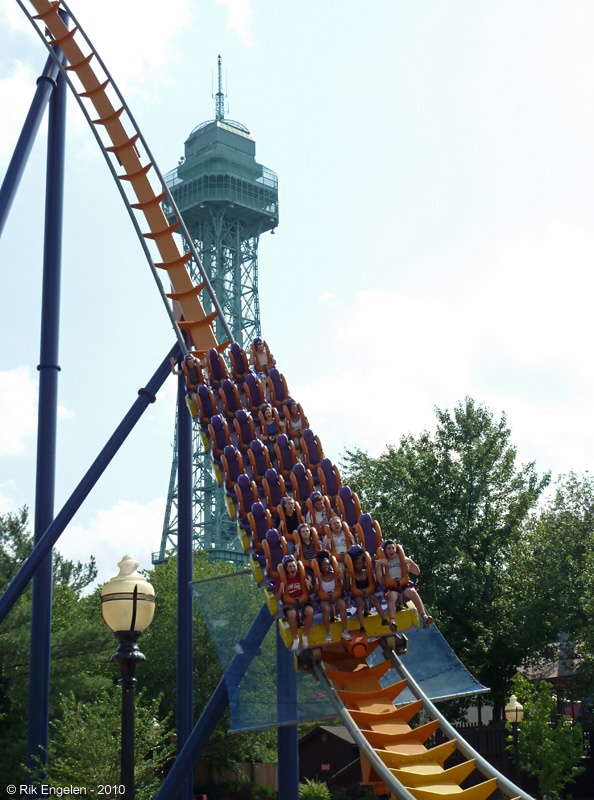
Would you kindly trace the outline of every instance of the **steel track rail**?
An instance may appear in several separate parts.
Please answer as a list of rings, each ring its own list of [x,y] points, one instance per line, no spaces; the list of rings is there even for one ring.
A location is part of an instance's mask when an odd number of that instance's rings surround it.
[[[190,333],[196,349],[204,351],[212,347],[223,349],[226,344],[218,343],[210,323],[218,316],[226,336],[232,341],[232,333],[185,224],[144,137],[110,72],[66,3],[47,0],[16,0],[62,72],[90,127],[114,179],[141,244],[182,351],[188,352],[181,328]],[[208,292],[215,311],[207,316],[198,296],[203,289]],[[194,260],[202,281],[198,286],[194,285],[187,268],[190,257]],[[164,291],[157,268],[166,270],[173,289],[169,294]],[[168,224],[161,206],[166,198],[176,219],[172,225]],[[188,253],[181,253],[173,233],[180,232],[188,247]],[[142,233],[139,217],[149,223],[149,233]],[[67,65],[60,64],[58,48],[64,52],[68,61]],[[180,304],[182,314],[176,315],[171,300]],[[65,14],[75,26],[69,30]],[[28,5],[35,7],[35,15],[29,11]],[[156,248],[160,260],[153,255]],[[158,186],[153,187],[151,177]],[[124,173],[117,172],[123,166]]]

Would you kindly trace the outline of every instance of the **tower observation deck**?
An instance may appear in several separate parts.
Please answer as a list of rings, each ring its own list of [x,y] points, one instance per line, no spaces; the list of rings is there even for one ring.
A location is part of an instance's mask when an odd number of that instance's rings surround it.
[[[184,155],[175,169],[165,175],[165,181],[183,218],[235,341],[244,346],[261,332],[258,289],[258,247],[260,234],[276,229],[279,219],[277,174],[255,161],[256,144],[248,129],[241,123],[225,119],[221,71],[221,59],[219,55],[215,119],[204,122],[193,129],[184,145]],[[194,547],[207,552],[219,559],[243,561],[244,555],[236,533],[236,526],[229,518],[223,498],[212,472],[210,457],[205,451],[197,426],[193,434],[193,509]],[[168,554],[177,548],[177,419],[173,461],[160,551],[152,557],[154,562],[165,560]],[[208,294],[203,291],[201,299],[207,313],[214,310]],[[227,338],[217,317],[215,332],[219,342]],[[190,261],[189,268],[196,283],[202,282],[196,266]],[[171,209],[165,204],[164,209],[169,219]]]

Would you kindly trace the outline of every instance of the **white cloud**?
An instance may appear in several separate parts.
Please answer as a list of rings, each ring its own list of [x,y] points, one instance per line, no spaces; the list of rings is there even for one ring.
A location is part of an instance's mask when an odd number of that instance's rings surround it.
[[[157,498],[146,505],[123,499],[110,508],[103,510],[95,517],[84,525],[71,524],[64,532],[55,547],[65,558],[87,562],[91,554],[95,556],[98,569],[98,583],[103,583],[118,574],[117,564],[125,554],[129,553],[138,561],[141,569],[149,569],[152,565],[151,561],[152,553],[159,550],[165,507],[165,498]]]
[[[216,0],[217,4],[223,6],[227,12],[227,26],[234,32],[241,43],[248,48],[254,46],[254,38],[251,26],[252,22],[252,15],[251,0]]]
[[[37,426],[37,399],[38,391],[37,382],[33,380],[29,368],[20,367],[12,370],[0,372],[0,456],[22,453],[35,433]]]

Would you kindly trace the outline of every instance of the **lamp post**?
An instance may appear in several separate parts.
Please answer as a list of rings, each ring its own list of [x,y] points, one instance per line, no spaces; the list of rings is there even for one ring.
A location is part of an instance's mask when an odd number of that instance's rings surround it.
[[[514,779],[516,784],[520,787],[520,776],[521,772],[520,765],[519,740],[519,726],[523,719],[523,706],[518,701],[516,696],[512,694],[508,703],[505,708],[505,712],[506,720],[511,724],[512,728],[514,755],[514,770],[515,774]]]
[[[103,619],[114,634],[118,642],[117,652],[110,659],[118,663],[121,675],[122,695],[121,720],[122,724],[121,743],[121,783],[124,788],[124,800],[134,800],[134,692],[136,680],[135,675],[137,663],[146,659],[137,644],[139,638],[151,622],[154,614],[155,594],[152,585],[137,573],[138,563],[131,555],[124,555],[118,566],[121,572],[106,584],[101,593],[101,608]]]

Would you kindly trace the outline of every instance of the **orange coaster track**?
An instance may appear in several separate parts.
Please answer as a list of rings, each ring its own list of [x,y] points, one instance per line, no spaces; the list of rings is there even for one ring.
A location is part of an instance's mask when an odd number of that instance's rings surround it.
[[[186,331],[191,345],[197,353],[203,353],[211,348],[224,349],[228,343],[218,344],[211,324],[216,315],[220,316],[227,336],[231,337],[220,306],[204,272],[187,230],[144,139],[119,90],[90,41],[65,3],[48,0],[30,0],[36,13],[32,14],[21,0],[17,1],[56,60],[85,115],[112,172],[138,235],[164,301],[180,344],[185,352],[186,346],[179,328]],[[215,311],[207,316],[198,295],[204,289],[209,291]],[[194,260],[203,278],[202,283],[195,286],[186,265],[190,259]],[[166,271],[172,290],[165,294],[157,273],[157,268]],[[177,219],[172,225],[168,223],[161,207],[165,198]],[[190,249],[183,254],[174,235],[176,231],[182,234]],[[56,55],[58,47],[69,62],[66,67],[61,64]],[[142,224],[148,225],[148,231],[142,231]],[[69,29],[68,20],[75,26]]]
[[[387,659],[374,666],[334,647],[324,649],[313,670],[333,703],[342,722],[348,729],[360,750],[363,784],[372,786],[376,794],[387,794],[399,800],[432,800],[437,797],[464,800],[485,800],[498,789],[507,797],[523,800],[530,798],[495,770],[463,741],[417,685],[395,652],[386,650]],[[380,681],[390,667],[394,667],[403,679],[386,687]],[[397,707],[398,697],[406,687],[418,699]],[[447,741],[432,745],[431,740],[440,728]],[[465,789],[462,785],[478,772],[482,774]],[[414,724],[421,711],[424,719]],[[449,758],[453,766],[443,766]]]

